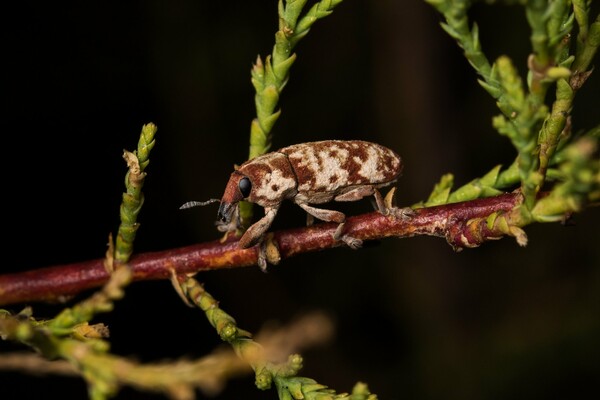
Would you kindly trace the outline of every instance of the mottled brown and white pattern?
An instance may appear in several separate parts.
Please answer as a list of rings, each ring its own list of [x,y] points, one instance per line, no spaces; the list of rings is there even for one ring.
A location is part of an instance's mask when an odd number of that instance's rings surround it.
[[[239,202],[245,200],[259,205],[265,208],[265,216],[249,228],[240,240],[240,246],[245,248],[257,243],[272,223],[281,204],[286,199],[291,200],[304,209],[309,215],[325,221],[339,222],[336,238],[344,240],[352,246],[352,240],[346,240],[341,236],[345,215],[341,212],[313,207],[312,204],[320,204],[332,201],[353,201],[373,195],[381,212],[385,212],[379,189],[392,184],[399,178],[402,168],[401,159],[395,152],[378,144],[362,141],[327,140],[294,145],[257,157],[242,164],[231,176],[221,201],[218,216],[222,223],[230,223]]]

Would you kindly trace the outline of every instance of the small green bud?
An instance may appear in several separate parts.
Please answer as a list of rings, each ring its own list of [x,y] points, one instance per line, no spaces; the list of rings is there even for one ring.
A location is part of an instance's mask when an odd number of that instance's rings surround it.
[[[16,338],[20,341],[26,341],[30,339],[33,334],[34,330],[33,329],[29,323],[20,323],[15,331],[15,334]]]
[[[550,67],[546,72],[546,76],[551,79],[555,80],[563,78],[564,79],[570,77],[571,73],[571,70],[565,67]]]
[[[255,378],[255,384],[259,390],[266,390],[271,388],[272,381],[272,377],[270,373],[270,372],[265,369],[260,370],[262,371],[256,373]]]

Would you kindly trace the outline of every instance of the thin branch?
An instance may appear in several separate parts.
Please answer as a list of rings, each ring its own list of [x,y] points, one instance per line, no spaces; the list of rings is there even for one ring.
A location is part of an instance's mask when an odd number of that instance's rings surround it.
[[[344,233],[360,240],[375,240],[390,237],[402,238],[423,235],[445,237],[454,248],[475,247],[491,239],[497,239],[508,234],[519,237],[519,221],[509,212],[521,203],[522,197],[517,192],[498,196],[439,206],[416,209],[410,217],[385,216],[377,212],[368,213],[348,218]],[[63,301],[85,290],[101,286],[108,280],[109,274],[105,268],[103,258],[90,261],[50,267],[18,273],[0,275],[0,305],[39,301]],[[258,246],[246,249],[238,248],[236,239],[231,238],[224,242],[218,240],[170,250],[134,255],[128,264],[133,272],[132,280],[170,279],[173,271],[179,274],[256,265],[259,254]],[[307,227],[278,231],[268,237],[268,254],[276,253],[268,258],[271,263],[300,254],[342,246],[342,242],[332,239],[338,224],[324,223]]]

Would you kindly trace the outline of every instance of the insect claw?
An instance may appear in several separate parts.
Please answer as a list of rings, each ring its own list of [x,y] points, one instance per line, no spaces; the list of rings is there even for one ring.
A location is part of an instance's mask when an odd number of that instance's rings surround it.
[[[266,273],[267,271],[267,266],[268,268],[267,261],[266,250],[264,245],[264,241],[263,243],[261,243],[259,247],[258,254],[257,263],[261,270]]]
[[[347,234],[342,235],[343,229],[346,222],[341,222],[338,226],[333,234],[334,240],[343,242],[351,248],[356,249],[362,247],[362,240],[359,239]]]
[[[409,207],[397,208],[399,207],[393,207],[389,209],[389,215],[391,215],[396,218],[406,221],[408,220],[415,215],[416,215],[416,211]]]
[[[349,235],[343,235],[339,240],[343,241],[344,243],[354,250],[358,249],[362,247],[362,240],[353,237]]]
[[[263,272],[267,272],[267,268],[269,263],[273,265],[277,265],[281,261],[281,256],[278,249],[272,233],[269,233],[260,243],[258,247],[258,252],[257,263],[260,268]]]

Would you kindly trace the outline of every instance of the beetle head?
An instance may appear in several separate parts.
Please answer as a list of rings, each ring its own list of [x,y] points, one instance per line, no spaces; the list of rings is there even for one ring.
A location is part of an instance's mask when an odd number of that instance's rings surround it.
[[[221,201],[218,217],[221,222],[230,222],[239,201],[244,200],[266,208],[278,207],[283,200],[295,194],[297,183],[295,175],[286,156],[277,152],[273,152],[255,158],[243,164],[231,174],[230,178]]]
[[[230,223],[233,215],[238,203],[249,196],[252,188],[252,183],[248,177],[236,171],[231,174],[231,175],[220,203],[220,206],[218,212],[218,220],[224,223]]]

